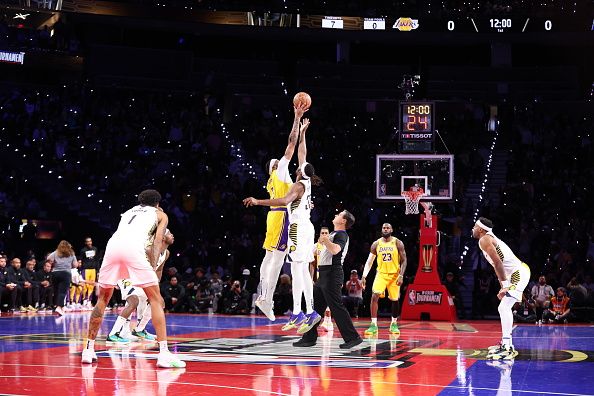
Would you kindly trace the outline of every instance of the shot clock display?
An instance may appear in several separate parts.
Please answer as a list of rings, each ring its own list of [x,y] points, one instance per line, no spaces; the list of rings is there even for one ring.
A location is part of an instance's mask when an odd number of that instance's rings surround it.
[[[400,151],[404,153],[416,153],[429,152],[433,151],[434,135],[434,102],[399,102],[400,112]]]

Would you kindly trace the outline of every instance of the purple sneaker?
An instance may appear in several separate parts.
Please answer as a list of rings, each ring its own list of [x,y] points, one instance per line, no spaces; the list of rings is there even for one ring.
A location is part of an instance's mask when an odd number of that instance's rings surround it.
[[[306,321],[307,319],[306,315],[302,312],[297,313],[299,314],[293,314],[291,315],[289,320],[282,328],[283,331],[285,331],[293,329],[299,327],[302,323]]]
[[[314,311],[310,314],[306,314],[306,319],[301,325],[297,331],[298,334],[303,334],[307,332],[311,329],[320,321],[322,317],[315,311]]]

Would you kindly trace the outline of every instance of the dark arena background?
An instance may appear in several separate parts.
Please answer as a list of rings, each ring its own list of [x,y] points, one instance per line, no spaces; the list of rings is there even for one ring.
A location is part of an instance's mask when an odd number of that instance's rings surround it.
[[[51,0],[0,0],[0,254],[0,370],[0,393],[10,395],[215,395],[594,395],[594,365],[594,4],[592,0],[393,1]],[[342,338],[337,326],[321,334],[314,348],[294,348],[298,333],[280,330],[292,314],[291,263],[285,263],[274,296],[274,323],[256,308],[268,208],[243,206],[244,197],[268,198],[266,161],[283,156],[293,122],[293,96],[302,90],[312,96],[307,136],[308,160],[325,183],[313,189],[311,219],[317,233],[345,208],[355,216],[344,266],[343,301],[363,342],[351,349],[339,349]],[[107,336],[124,306],[119,289],[110,300],[95,346],[98,362],[81,365],[81,353],[98,289],[95,283],[107,242],[117,228],[122,213],[137,204],[137,194],[146,189],[158,189],[174,240],[159,288],[165,301],[169,348],[188,364],[183,368],[155,368],[159,345],[143,339],[108,343]],[[488,348],[502,339],[497,295],[501,284],[470,232],[480,216],[492,220],[495,233],[532,272],[522,301],[513,307],[515,359],[491,359]],[[374,265],[362,294],[358,287],[370,249],[387,221],[404,245],[408,262],[400,292],[399,334],[390,331],[391,304],[387,297],[379,301],[378,334],[368,337]],[[65,239],[83,265],[81,279],[73,275],[64,300],[58,297],[58,280],[47,257]],[[405,202],[402,192],[414,197],[421,187],[419,214],[404,214],[417,209],[418,202]],[[296,154],[288,167],[294,180],[298,166]],[[562,310],[554,310],[564,294]]]

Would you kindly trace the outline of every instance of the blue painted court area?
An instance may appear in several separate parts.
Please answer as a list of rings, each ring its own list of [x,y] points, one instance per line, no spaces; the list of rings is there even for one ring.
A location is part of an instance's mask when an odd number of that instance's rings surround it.
[[[513,341],[516,348],[522,355],[517,357],[514,361],[492,361],[478,360],[464,373],[456,378],[440,395],[594,395],[594,326],[576,326],[544,325],[542,326],[518,326],[513,333]]]

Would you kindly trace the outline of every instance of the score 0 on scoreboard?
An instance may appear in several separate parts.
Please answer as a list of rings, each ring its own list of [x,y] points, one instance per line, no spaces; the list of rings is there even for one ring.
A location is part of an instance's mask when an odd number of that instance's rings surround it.
[[[428,153],[434,151],[435,132],[434,123],[434,102],[399,102],[400,125],[399,126],[399,144],[401,153]]]

